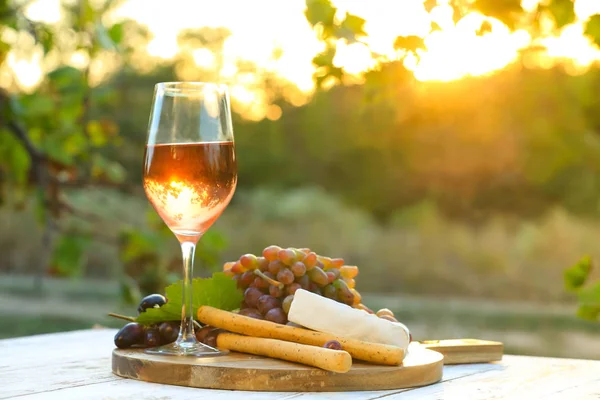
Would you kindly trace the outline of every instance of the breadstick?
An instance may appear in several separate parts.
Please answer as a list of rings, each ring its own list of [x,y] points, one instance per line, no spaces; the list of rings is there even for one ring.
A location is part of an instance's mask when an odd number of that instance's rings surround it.
[[[278,324],[268,321],[256,319],[207,306],[200,306],[197,313],[198,320],[205,324],[224,329],[231,332],[249,336],[275,339],[315,346],[322,346],[330,340],[337,340],[342,346],[343,350],[347,351],[353,358],[378,364],[389,365],[400,365],[404,358],[404,350],[399,347],[344,338],[333,335],[301,328]]]
[[[335,350],[284,341],[280,340],[252,337],[228,333],[220,333],[217,337],[217,347],[239,352],[265,356],[303,364],[320,368],[329,371],[341,373],[347,372],[352,367],[352,359],[349,353],[345,351]]]

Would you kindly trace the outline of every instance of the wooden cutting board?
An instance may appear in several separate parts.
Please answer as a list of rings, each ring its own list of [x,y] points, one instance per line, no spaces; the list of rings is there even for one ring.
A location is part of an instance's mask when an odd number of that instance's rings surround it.
[[[114,374],[127,378],[158,383],[201,388],[258,391],[288,391],[323,392],[369,390],[387,390],[423,386],[438,382],[442,377],[443,365],[488,362],[500,360],[503,355],[503,344],[499,342],[474,339],[448,339],[415,342],[410,345],[409,351],[402,366],[382,366],[354,361],[351,370],[346,373],[336,373],[285,361],[233,352],[225,356],[209,358],[182,357],[149,355],[138,349],[126,350],[114,349],[112,359],[112,369]]]
[[[146,354],[141,350],[129,350],[114,349],[112,359],[112,369],[115,374],[123,377],[158,383],[201,388],[256,391],[286,391],[322,392],[396,389],[423,386],[437,382],[442,378],[443,362],[443,354],[423,348],[416,348],[409,352],[402,366],[384,366],[355,362],[348,373],[336,373],[279,360],[233,352],[225,356],[206,358],[167,356]]]

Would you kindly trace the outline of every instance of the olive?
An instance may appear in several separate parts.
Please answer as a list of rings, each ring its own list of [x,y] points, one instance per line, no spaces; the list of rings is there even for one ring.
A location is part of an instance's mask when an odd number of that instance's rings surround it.
[[[180,327],[180,323],[175,321],[167,321],[169,322],[164,322],[159,325],[159,332],[161,339],[161,343],[166,344],[172,343],[178,338]]]
[[[167,303],[167,299],[163,295],[157,294],[152,294],[143,298],[140,303],[138,309],[139,314],[143,312],[149,308],[158,308]]]
[[[224,331],[222,329],[214,328],[212,330],[208,332],[204,338],[203,343],[207,345],[208,346],[215,348],[217,347],[217,338],[219,334]]]
[[[114,342],[117,347],[122,349],[130,347],[137,344],[143,344],[145,337],[145,331],[143,325],[135,322],[131,322],[123,326],[117,333],[114,338]]]
[[[324,348],[326,348],[334,350],[342,350],[342,346],[338,341],[334,340],[330,340],[323,345]]]
[[[151,326],[153,327],[148,327],[146,331],[144,343],[146,347],[155,347],[160,345],[161,341],[159,330],[156,326]]]
[[[202,342],[204,342],[204,340],[208,334],[208,333],[217,328],[211,327],[213,326],[206,325],[200,329],[195,331],[195,334],[197,341]]]

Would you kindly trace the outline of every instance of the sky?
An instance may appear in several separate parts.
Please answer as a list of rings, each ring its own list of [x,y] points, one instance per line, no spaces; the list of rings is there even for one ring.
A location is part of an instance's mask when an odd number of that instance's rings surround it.
[[[225,80],[237,74],[236,62],[241,59],[253,62],[264,71],[272,72],[282,79],[293,83],[301,92],[311,94],[314,90],[312,58],[325,47],[318,39],[304,16],[305,0],[168,0],[125,0],[113,17],[117,19],[132,18],[148,27],[154,37],[146,48],[149,55],[168,60],[178,54],[177,35],[182,29],[205,27],[227,27],[231,32],[224,45],[219,75]],[[529,33],[523,30],[511,31],[500,21],[487,18],[477,13],[468,14],[455,24],[452,20],[452,9],[447,4],[448,0],[438,0],[438,6],[428,14],[423,7],[422,0],[332,0],[342,18],[347,11],[364,18],[367,37],[363,40],[371,49],[392,60],[403,56],[393,49],[394,39],[400,35],[417,35],[425,38],[426,50],[419,52],[418,57],[409,54],[403,61],[420,81],[451,81],[467,76],[478,76],[488,74],[505,67],[518,59],[521,50],[533,43]],[[583,23],[589,16],[600,12],[600,0],[576,0],[574,7],[579,21],[565,27],[556,35],[545,38],[538,43],[548,48],[536,60],[537,66],[550,67],[557,62],[566,62],[570,72],[582,73],[600,58],[600,51],[583,33]],[[349,74],[357,76],[376,65],[369,50],[364,44],[339,41],[334,65],[341,67]],[[37,0],[27,10],[29,18],[56,22],[61,18],[59,0]],[[267,101],[260,94],[250,89],[252,82],[236,82],[232,88],[232,96],[245,104]],[[26,83],[35,82],[36,57],[26,60],[13,58],[8,61],[20,70]],[[195,49],[192,54],[198,67],[208,68],[215,63],[215,55],[206,49]],[[482,36],[475,34],[485,19],[492,25],[491,32]],[[525,9],[535,9],[539,0],[521,0]],[[430,33],[431,21],[436,22],[443,30]],[[273,52],[281,49],[281,57],[273,60]]]

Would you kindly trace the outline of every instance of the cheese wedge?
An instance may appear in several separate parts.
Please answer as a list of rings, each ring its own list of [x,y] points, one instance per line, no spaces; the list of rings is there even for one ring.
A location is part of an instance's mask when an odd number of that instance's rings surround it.
[[[354,308],[308,291],[301,289],[296,291],[288,315],[288,320],[310,329],[335,335],[370,342],[397,346],[407,350],[409,343],[409,330],[404,324],[383,319],[359,309]]]

